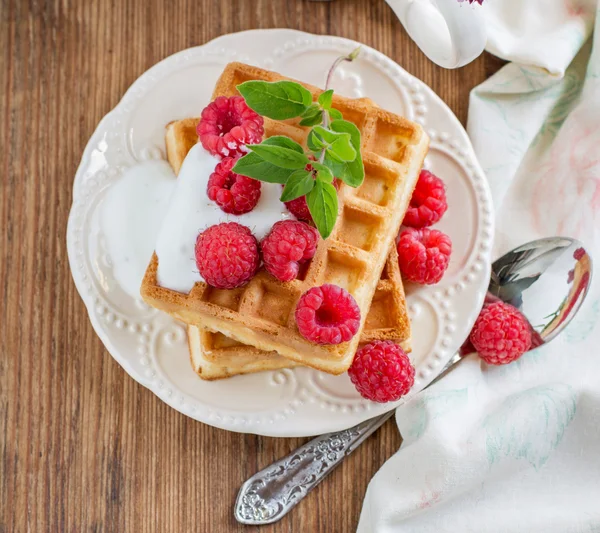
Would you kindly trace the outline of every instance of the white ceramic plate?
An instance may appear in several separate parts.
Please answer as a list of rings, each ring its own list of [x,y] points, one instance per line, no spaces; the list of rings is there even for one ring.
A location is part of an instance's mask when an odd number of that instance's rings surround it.
[[[358,44],[341,38],[317,36],[289,30],[258,30],[225,36],[167,58],[138,78],[115,108],[101,122],[87,145],[75,179],[67,236],[69,260],[76,286],[86,304],[92,325],[110,353],[131,376],[177,410],[197,420],[228,430],[275,436],[307,436],[349,427],[393,407],[362,400],[345,375],[335,377],[307,368],[262,373],[213,382],[201,381],[190,368],[184,325],[128,296],[114,278],[105,238],[98,223],[98,213],[107,192],[127,168],[142,160],[164,157],[164,126],[171,120],[198,115],[209,100],[215,82],[226,63],[235,60],[255,64],[322,87],[326,71],[334,58],[352,50]],[[450,267],[441,283],[433,287],[407,286],[409,309],[412,320],[414,347],[411,357],[418,373],[412,395],[430,382],[465,339],[481,305],[488,282],[493,224],[492,207],[488,187],[464,129],[448,107],[428,87],[380,53],[364,45],[359,60],[341,67],[333,85],[337,92],[351,97],[370,96],[377,104],[423,125],[431,138],[431,148],[425,165],[447,182],[449,209],[438,227],[452,237],[454,249]]]

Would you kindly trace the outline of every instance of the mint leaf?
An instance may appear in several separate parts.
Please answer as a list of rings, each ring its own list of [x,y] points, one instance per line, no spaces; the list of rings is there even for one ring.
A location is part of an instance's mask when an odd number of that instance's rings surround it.
[[[254,152],[250,152],[237,161],[232,170],[237,173],[255,179],[266,182],[284,184],[293,172],[293,169],[282,168],[269,162]],[[304,154],[302,147],[297,143],[287,137],[281,136],[273,136],[263,141],[262,145],[269,145],[281,147],[296,151],[300,154]]]
[[[314,187],[315,181],[312,176],[312,173],[304,170],[297,170],[290,175],[282,193],[280,200],[283,202],[287,202],[308,194],[312,189]]]
[[[266,161],[256,153],[250,152],[238,160],[236,164],[232,169],[235,173],[265,182],[285,184],[293,170],[278,167]]]
[[[312,94],[300,84],[289,81],[269,82],[254,80],[237,85],[237,89],[244,98],[249,107],[261,115],[268,117],[275,120],[283,120],[296,117],[301,116],[312,103]]]
[[[334,93],[333,89],[329,89],[321,94],[318,98],[318,102],[321,106],[324,109],[328,110],[331,108],[332,102],[333,93]]]
[[[307,156],[305,154],[289,148],[280,146],[265,144],[256,145],[247,145],[248,148],[263,159],[272,164],[281,168],[294,170],[304,168],[309,161]]]
[[[301,154],[304,154],[304,150],[301,145],[294,141],[290,138],[285,136],[273,136],[264,140],[261,144],[264,145],[276,146],[293,150]]]
[[[310,162],[312,167],[317,170],[317,180],[324,181],[328,183],[332,183],[334,178],[334,177],[330,169],[326,165],[316,162]]]
[[[306,196],[307,204],[310,212],[317,228],[323,239],[326,239],[331,233],[335,224],[338,213],[338,203],[337,192],[334,186],[321,180],[316,180],[314,187]]]
[[[351,142],[351,137],[349,133],[343,132],[337,132],[325,129],[321,126],[317,126],[312,129],[316,137],[320,137],[327,143],[326,150],[328,155],[337,160],[346,162],[353,161],[356,157],[357,154]]]
[[[306,110],[301,116],[301,117],[305,117],[312,116],[317,113],[321,113],[321,108],[319,104],[315,103],[312,103]]]
[[[299,124],[302,126],[314,126],[321,123],[322,121],[322,111],[318,109],[313,115],[309,115],[302,119]]]
[[[342,113],[338,110],[333,108],[329,109],[328,110],[329,115],[332,120],[340,119],[344,118],[343,117]]]
[[[354,123],[343,120],[334,120],[330,126],[332,130],[341,133],[349,133],[352,145],[356,152],[356,158],[350,162],[342,162],[331,157],[326,153],[324,162],[331,170],[336,177],[353,187],[357,187],[362,184],[365,175],[363,163],[360,150],[361,140],[360,132]]]
[[[307,144],[310,150],[314,152],[318,152],[322,149],[327,147],[327,143],[324,142],[322,138],[317,135],[314,128],[310,132],[307,139]]]

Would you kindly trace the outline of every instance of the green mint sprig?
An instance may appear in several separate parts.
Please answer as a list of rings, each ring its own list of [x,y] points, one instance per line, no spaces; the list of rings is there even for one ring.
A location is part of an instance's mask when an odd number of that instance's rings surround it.
[[[319,232],[324,239],[331,235],[338,213],[337,191],[333,184],[334,176],[352,187],[358,187],[364,181],[364,168],[360,151],[361,141],[359,129],[351,122],[344,120],[341,112],[332,107],[333,90],[328,88],[334,71],[341,62],[354,60],[360,52],[357,48],[350,54],[336,59],[327,76],[326,90],[319,95],[317,102],[313,102],[311,92],[298,83],[287,81],[274,82],[248,81],[240,84],[237,88],[249,107],[261,115],[276,120],[301,118],[300,125],[311,127],[307,139],[308,151],[292,139],[282,136],[271,137],[256,145],[248,145],[249,153],[240,159],[233,168],[233,172],[266,182],[284,184],[281,200],[287,202],[305,195],[309,210]]]

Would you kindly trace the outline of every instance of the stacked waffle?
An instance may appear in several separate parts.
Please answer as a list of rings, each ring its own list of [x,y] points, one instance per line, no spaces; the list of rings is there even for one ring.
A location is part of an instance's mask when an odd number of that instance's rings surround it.
[[[262,268],[246,286],[230,290],[217,289],[199,281],[187,295],[160,286],[157,280],[159,258],[154,255],[144,277],[141,293],[148,303],[189,324],[189,342],[193,366],[203,379],[216,379],[242,373],[300,365],[306,365],[334,374],[340,374],[349,368],[359,343],[379,339],[391,339],[409,348],[410,330],[394,245],[394,241],[416,183],[428,145],[427,137],[419,126],[379,108],[366,99],[355,100],[334,96],[333,106],[359,128],[362,141],[361,151],[365,167],[365,183],[355,189],[343,184],[339,188],[339,213],[335,228],[328,239],[319,241],[315,255],[298,280],[279,282]],[[342,287],[354,297],[361,311],[361,326],[359,332],[351,341],[336,345],[317,345],[300,336],[295,322],[294,309],[299,297],[307,290],[325,283],[333,283]],[[177,174],[188,151],[197,142],[196,129],[197,119],[187,119],[168,124],[166,138],[169,161]],[[228,65],[216,85],[213,97],[237,95],[236,86],[248,80],[278,81],[286,78],[271,72],[234,62]],[[284,135],[305,146],[308,128],[300,127],[297,120],[279,121],[265,119],[265,136]],[[314,87],[302,84],[317,98],[321,91]]]

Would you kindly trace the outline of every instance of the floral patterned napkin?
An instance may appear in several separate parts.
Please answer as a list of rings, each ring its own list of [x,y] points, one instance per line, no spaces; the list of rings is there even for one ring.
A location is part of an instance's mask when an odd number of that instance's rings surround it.
[[[600,532],[600,282],[596,279],[578,316],[559,338],[504,367],[489,367],[473,354],[448,376],[397,411],[397,422],[404,441],[399,451],[377,472],[366,493],[358,533],[485,532],[522,532],[567,533]],[[471,92],[468,132],[491,185],[497,213],[496,256],[530,239],[555,235],[573,236],[583,241],[600,267],[600,20],[597,0],[487,0],[488,50],[512,62]]]

